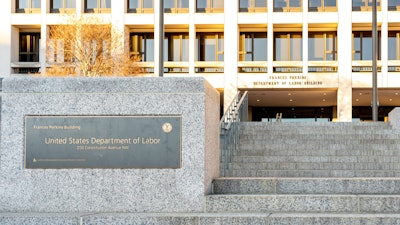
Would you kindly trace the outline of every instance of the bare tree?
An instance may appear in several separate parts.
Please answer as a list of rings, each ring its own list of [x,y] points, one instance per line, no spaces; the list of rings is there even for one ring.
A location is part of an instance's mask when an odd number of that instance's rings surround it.
[[[137,63],[140,59],[136,56],[130,56],[129,51],[125,47],[124,42],[123,31],[119,31],[113,28],[112,24],[108,22],[104,22],[101,17],[89,16],[66,15],[63,24],[49,26],[49,38],[47,44],[47,60],[50,66],[46,72],[47,75],[54,76],[66,76],[71,75],[91,77],[96,76],[134,76],[139,74],[141,70]]]

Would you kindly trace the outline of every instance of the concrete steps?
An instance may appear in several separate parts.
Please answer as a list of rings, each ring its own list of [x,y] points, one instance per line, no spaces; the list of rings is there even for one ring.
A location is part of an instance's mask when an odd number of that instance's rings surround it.
[[[370,195],[400,195],[400,177],[396,178],[322,178],[293,178],[271,177],[223,177],[214,180],[213,185],[214,194],[232,194],[247,195],[274,194],[327,194]]]
[[[269,213],[268,221],[258,222],[262,224],[400,224],[399,216],[400,212],[400,133],[385,123],[285,123],[280,124],[260,123],[241,123],[239,130],[239,138],[235,152],[231,153],[230,162],[225,164],[225,176],[214,180],[213,185],[214,194],[206,196],[206,212],[211,213],[231,213],[236,215],[250,213],[260,214]]]
[[[318,224],[335,225],[339,224],[348,225],[369,225],[396,224],[400,224],[400,214],[360,214],[338,213],[334,214],[322,213],[250,213],[242,212],[240,213],[94,213],[96,214],[60,213],[38,214],[32,213],[10,214],[0,214],[0,224],[14,225],[37,224],[63,224],[78,225],[99,224],[118,225],[122,224],[159,225],[208,225],[212,224],[231,225],[247,225],[251,224],[264,225],[310,224]]]
[[[282,177],[373,177],[380,176],[387,177],[398,176],[400,172],[400,132],[394,129],[387,123],[262,123],[251,122],[239,124],[239,138],[236,150],[231,155],[230,162],[224,164],[224,176],[269,177],[273,176]]]
[[[207,212],[213,212],[218,213],[223,212],[227,213],[252,212],[265,213],[269,212],[290,213],[351,213],[355,214],[360,213],[400,213],[400,195],[345,195],[329,194],[319,195],[315,194],[311,195],[297,194],[291,194],[279,195],[275,194],[271,195],[264,194],[262,195],[213,195],[207,196],[206,205]]]

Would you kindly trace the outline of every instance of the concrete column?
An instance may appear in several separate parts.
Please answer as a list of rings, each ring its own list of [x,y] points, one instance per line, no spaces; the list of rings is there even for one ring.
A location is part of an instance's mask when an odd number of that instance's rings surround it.
[[[303,52],[302,53],[303,71],[303,75],[306,76],[308,75],[308,1],[303,1],[303,17],[302,36],[302,48]]]
[[[117,52],[121,53],[124,47],[126,33],[125,32],[125,24],[124,20],[125,10],[126,9],[125,4],[126,1],[122,0],[115,0],[111,2],[112,6],[111,15],[111,21],[115,38],[116,38],[120,39],[117,46],[112,46],[112,50],[117,50]],[[112,43],[115,44],[117,43]]]
[[[129,42],[127,42],[126,38],[127,34],[129,38],[129,32],[128,35],[126,31],[125,26],[124,17],[126,9],[126,1],[122,0],[113,0],[115,1],[111,1],[111,14],[112,32],[111,53],[111,55],[117,55],[127,53],[126,48],[126,46],[129,50]],[[117,76],[120,74],[116,74]]]
[[[273,73],[274,50],[274,47],[273,42],[274,44],[273,17],[273,2],[274,1],[270,0],[268,2],[267,0],[268,14],[268,24],[267,28],[268,36],[268,41],[267,45],[268,50],[267,54],[268,58],[268,66],[267,71],[268,69],[268,75],[272,75]]]
[[[153,1],[154,7],[154,74],[155,76],[159,76],[159,73],[160,67],[163,67],[163,65],[160,65],[159,59],[160,55],[160,50],[159,52],[160,46],[159,40],[160,36],[160,26],[161,26],[159,22],[160,14],[160,1],[162,0],[155,0]]]
[[[48,5],[49,1],[41,1],[41,27],[39,55],[40,68],[39,72],[41,73],[45,73],[46,71],[47,53],[46,49],[47,49],[48,32],[47,21],[47,13],[50,6]]]
[[[197,48],[196,43],[196,33],[195,20],[196,2],[194,1],[189,1],[189,76],[191,76],[195,75],[195,55],[197,50],[195,49]]]
[[[388,6],[387,1],[381,1],[381,12],[380,14],[378,10],[378,16],[377,21],[378,19],[378,26],[380,21],[381,21],[381,54],[382,70],[381,75],[382,79],[380,81],[378,78],[378,86],[387,87],[388,85]],[[381,18],[380,16],[381,13]]]
[[[11,72],[11,68],[10,63],[12,61],[11,58],[12,45],[11,40],[12,40],[11,35],[11,14],[12,6],[11,1],[3,1],[1,6],[0,9],[0,15],[4,15],[2,16],[2,20],[0,23],[0,28],[1,32],[0,33],[0,53],[1,51],[0,58],[0,77],[5,77],[10,76]]]
[[[238,23],[238,1],[224,0],[224,14],[225,18],[224,31],[224,90],[224,112],[229,106],[236,94],[238,85],[237,81],[238,53],[239,45],[238,38],[239,34]]]
[[[77,16],[80,16],[83,12],[84,14],[84,0],[76,0],[76,12]]]
[[[339,22],[338,23],[338,57],[339,61],[338,68],[338,72],[339,76],[338,81],[337,106],[337,120],[340,122],[348,122],[352,121],[352,54],[352,23],[348,21],[352,21],[352,1],[338,1]]]

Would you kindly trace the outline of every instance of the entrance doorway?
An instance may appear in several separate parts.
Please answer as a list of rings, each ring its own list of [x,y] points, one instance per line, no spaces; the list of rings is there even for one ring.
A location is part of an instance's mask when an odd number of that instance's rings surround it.
[[[261,121],[270,122],[275,121],[277,114],[282,113],[282,120],[297,121],[295,120],[302,121],[332,121],[333,115],[333,107],[252,107],[252,121]]]

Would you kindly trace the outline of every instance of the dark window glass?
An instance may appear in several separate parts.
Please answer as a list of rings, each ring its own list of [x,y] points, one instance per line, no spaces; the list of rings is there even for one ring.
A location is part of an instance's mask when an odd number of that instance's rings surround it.
[[[284,0],[274,0],[274,12],[282,12],[284,7],[287,7],[286,1]]]
[[[254,0],[254,6],[257,7],[267,7],[267,0]]]
[[[189,4],[188,0],[165,0],[164,2],[164,6],[165,12],[169,13],[172,12],[177,12],[175,11],[171,11],[174,9],[182,9],[186,8],[187,9],[189,8]]]
[[[18,2],[17,8],[22,9],[29,8],[29,0],[20,0],[16,1]]]
[[[134,9],[139,8],[139,0],[129,0],[128,3],[128,8],[131,8],[129,9],[134,8],[136,8]]]
[[[51,3],[51,12],[59,13],[60,11],[60,9],[75,9],[76,7],[76,1],[74,0],[52,0]]]
[[[288,0],[290,1],[289,6],[292,7],[301,7],[301,0]]]
[[[66,0],[65,3],[65,8],[76,8],[76,0]]]
[[[317,32],[319,33],[311,33],[309,34],[308,45],[308,56],[310,61],[331,61],[336,60],[336,33],[325,33],[321,32],[321,33]]]
[[[400,6],[400,0],[388,0],[388,10],[391,11],[397,11],[397,7]]]
[[[301,61],[302,59],[302,34],[300,33],[275,33],[274,38],[274,60],[277,61]]]
[[[31,8],[41,8],[41,0],[31,0],[32,2]]]
[[[329,7],[336,7],[336,0],[324,0],[324,6]]]
[[[88,0],[86,1],[87,3],[86,8],[89,9],[93,9],[98,8],[97,2],[98,4],[97,0]]]
[[[239,0],[239,12],[249,12],[249,7],[250,9],[261,8],[267,8],[267,1],[265,0]]]
[[[396,31],[397,32],[389,32],[388,37],[388,59],[391,60],[400,60],[400,41],[400,32]]]
[[[144,8],[153,8],[153,1],[151,0],[142,0],[143,9]]]
[[[39,47],[40,33],[20,33],[19,54],[19,61],[22,62],[38,62],[39,60]]]
[[[240,50],[239,48],[240,54],[240,61],[267,61],[267,34],[263,32],[259,32],[261,33],[241,33],[240,38],[240,46],[239,44]]]
[[[16,12],[19,13],[28,13],[37,12],[35,13],[41,12],[37,10],[39,9],[40,11],[41,5],[41,1],[39,0],[17,0],[16,3]],[[34,9],[36,10],[31,10]]]
[[[100,0],[100,8],[111,8],[111,0]]]
[[[52,0],[52,8],[54,9],[58,9],[63,8],[63,0]]]
[[[187,33],[183,34],[176,34],[170,33],[165,35],[164,48],[164,59],[167,61],[173,61],[175,62],[180,61],[189,61],[189,36]]]
[[[353,32],[353,60],[372,60],[372,32],[368,31],[366,32]],[[380,59],[380,50],[379,48],[380,44],[378,44],[378,59]],[[378,35],[378,43],[380,43],[380,35]]]
[[[371,11],[373,9],[369,7],[373,6],[372,5],[372,0],[352,0],[352,5],[353,11],[363,11],[367,10]],[[377,6],[380,6],[380,0],[377,0]]]
[[[224,4],[224,0],[197,0],[196,3],[196,12],[223,12]]]
[[[222,61],[224,60],[223,49],[224,51],[223,33],[201,33],[203,34],[198,34],[197,39],[197,55],[198,53],[196,60],[201,61]]]
[[[142,62],[153,62],[154,60],[154,34],[150,33],[143,33],[137,34],[131,33],[130,37],[131,39],[130,51],[132,55],[136,56],[140,56]]]
[[[309,7],[321,7],[322,6],[322,2],[321,1],[323,0],[309,0]]]

